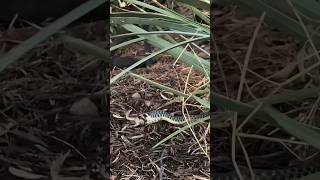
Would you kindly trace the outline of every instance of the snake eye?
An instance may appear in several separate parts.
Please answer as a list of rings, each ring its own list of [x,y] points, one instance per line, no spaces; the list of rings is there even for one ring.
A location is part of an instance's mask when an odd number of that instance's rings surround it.
[[[145,119],[149,116],[145,113],[140,116],[143,116],[141,117]]]

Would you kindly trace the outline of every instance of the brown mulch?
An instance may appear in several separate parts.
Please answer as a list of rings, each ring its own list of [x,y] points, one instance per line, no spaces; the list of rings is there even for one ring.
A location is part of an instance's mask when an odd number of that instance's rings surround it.
[[[57,44],[48,41],[27,53],[22,59],[2,72],[0,76],[0,156],[0,172],[3,179],[20,179],[27,178],[46,179],[66,177],[77,179],[104,179],[108,177],[107,172],[105,151],[108,135],[105,131],[106,127],[106,106],[104,100],[105,78],[105,63],[92,56],[79,53],[67,48],[62,44]],[[98,44],[106,44],[105,37],[105,31],[101,33],[105,22],[96,22],[74,26],[66,30],[70,35]],[[13,48],[20,42],[33,35],[38,30],[31,27],[23,27],[1,32],[1,46],[6,50]]]
[[[158,179],[162,177],[166,179],[193,179],[197,176],[207,178],[209,177],[209,161],[207,157],[200,148],[192,134],[189,130],[185,133],[181,133],[174,138],[154,149],[152,147],[161,140],[177,130],[176,126],[163,122],[147,126],[145,125],[134,126],[134,122],[131,122],[125,119],[125,114],[128,110],[132,110],[131,116],[138,115],[147,111],[154,110],[169,101],[162,98],[161,94],[170,99],[174,97],[142,81],[129,76],[120,79],[111,85],[111,113],[113,116],[111,122],[111,167],[112,174],[119,178]],[[146,68],[136,69],[132,72],[161,84],[178,90],[183,91],[190,68],[186,67],[180,63],[174,66],[174,59],[167,55],[163,55],[156,63]],[[208,148],[209,136],[206,131],[207,125],[203,124],[193,128],[198,139],[204,137],[200,142],[203,147]],[[192,71],[188,83],[188,90],[191,91],[200,86],[205,82],[202,76]],[[169,112],[181,111],[181,103],[174,103],[160,109],[168,109]],[[188,107],[191,115],[193,110],[200,112],[197,107]],[[120,70],[112,70],[111,77],[120,72]],[[139,47],[130,47],[127,49],[139,49]],[[140,46],[142,45],[136,44],[132,46]],[[207,149],[208,156],[210,151]]]

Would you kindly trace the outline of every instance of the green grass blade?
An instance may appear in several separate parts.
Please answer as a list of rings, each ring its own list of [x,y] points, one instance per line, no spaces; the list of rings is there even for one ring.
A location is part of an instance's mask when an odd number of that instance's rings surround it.
[[[173,44],[155,35],[139,35],[140,37],[144,37],[147,39],[148,43],[155,47],[157,47],[163,50],[164,49],[168,49],[168,53],[174,57],[175,58],[181,57],[180,58],[180,60],[184,63],[190,67],[193,66],[196,70],[204,75],[208,75],[206,76],[209,77],[210,62],[199,57],[195,57],[193,53],[187,51],[183,51],[183,48],[178,47],[174,49],[169,50],[168,47],[172,47],[174,45]],[[127,24],[129,25],[123,25],[123,27],[132,32],[138,33],[142,32],[146,32],[146,31],[136,26]],[[210,38],[210,35],[206,37],[201,39],[206,40]],[[194,41],[186,40],[185,42],[189,41],[192,42]],[[183,43],[181,44],[185,44],[187,43]],[[194,38],[197,39],[199,38]],[[183,53],[181,54],[182,51]]]
[[[118,79],[128,72],[142,63],[160,54],[169,50],[177,47],[184,44],[195,41],[205,39],[202,37],[198,38],[196,38],[191,40],[187,40],[180,43],[175,44],[154,53],[140,60],[132,65],[115,76],[110,80],[110,84],[112,84]],[[202,71],[202,69],[199,70]]]
[[[54,34],[61,29],[82,16],[86,14],[92,10],[106,2],[105,0],[90,0],[76,8],[57,20],[51,24],[47,27],[41,30],[36,34],[5,54],[1,57],[0,62],[0,72],[1,72],[8,66],[16,61],[20,58],[27,52],[33,48],[38,44]]]
[[[196,7],[202,9],[209,11],[210,11],[210,6],[211,2],[208,0],[175,0],[181,3],[188,4],[188,5]]]
[[[127,0],[128,2],[133,3],[135,4],[151,10],[158,12],[174,19],[178,20],[182,23],[183,22],[191,25],[195,27],[199,32],[203,32],[207,34],[210,34],[210,29],[209,27],[199,23],[195,21],[193,21],[189,19],[184,17],[184,16],[177,13],[176,12],[169,9],[168,8],[164,10],[164,9],[159,8],[148,4],[140,1],[134,0]]]
[[[270,106],[266,106],[263,108],[268,115],[273,118],[276,123],[284,130],[286,131],[293,136],[305,141],[306,142],[310,145],[320,150],[320,143],[319,138],[320,140],[320,134],[315,131],[311,129],[301,125],[301,124],[285,115],[286,114],[281,113],[272,107]]]
[[[186,98],[190,97],[206,108],[209,109],[210,109],[210,103],[208,101],[204,100],[199,97],[192,94],[191,95],[185,94],[184,93],[179,91],[166,86],[153,81],[145,78],[136,74],[132,73],[129,73],[129,75],[130,75],[145,82],[149,83],[149,84],[158,88],[172,93],[178,96],[184,97]]]
[[[177,135],[184,131],[185,130],[189,128],[189,125],[185,125],[185,126],[174,132],[165,138],[160,141],[155,145],[151,148],[153,149],[157,147],[167,141],[173,138]],[[195,121],[191,123],[190,124],[191,127],[203,122],[210,119],[210,116],[208,116],[203,118],[202,118]]]
[[[93,55],[96,57],[100,58],[104,61],[107,61],[109,58],[110,60],[110,55],[109,51],[106,50],[93,44],[93,43],[88,42],[81,39],[72,37],[67,35],[60,35],[58,40],[59,40],[67,45],[68,45],[73,49],[89,54]]]

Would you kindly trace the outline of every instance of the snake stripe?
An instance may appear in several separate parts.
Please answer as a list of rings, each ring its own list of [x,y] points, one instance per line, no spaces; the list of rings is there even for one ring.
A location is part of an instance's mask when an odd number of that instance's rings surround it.
[[[166,121],[173,124],[184,124],[186,123],[185,118],[184,116],[174,116],[167,112],[163,111],[150,111],[152,112],[144,113],[143,117],[146,121],[146,124],[150,124],[158,122],[162,120]],[[203,113],[198,115],[193,115],[187,116],[187,118],[190,117],[191,122],[192,121],[203,118],[210,115],[209,114],[207,111],[207,113]]]

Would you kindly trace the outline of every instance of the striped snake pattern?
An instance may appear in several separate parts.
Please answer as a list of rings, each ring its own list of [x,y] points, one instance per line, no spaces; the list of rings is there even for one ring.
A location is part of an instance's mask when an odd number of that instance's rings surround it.
[[[202,113],[198,115],[189,115],[191,116],[186,115],[186,118],[183,116],[174,116],[167,112],[163,111],[150,111],[152,112],[144,113],[142,116],[143,119],[146,120],[146,124],[150,124],[158,122],[162,120],[165,121],[169,122],[169,123],[178,125],[186,123],[186,119],[188,120],[193,121],[209,116],[209,112]]]

